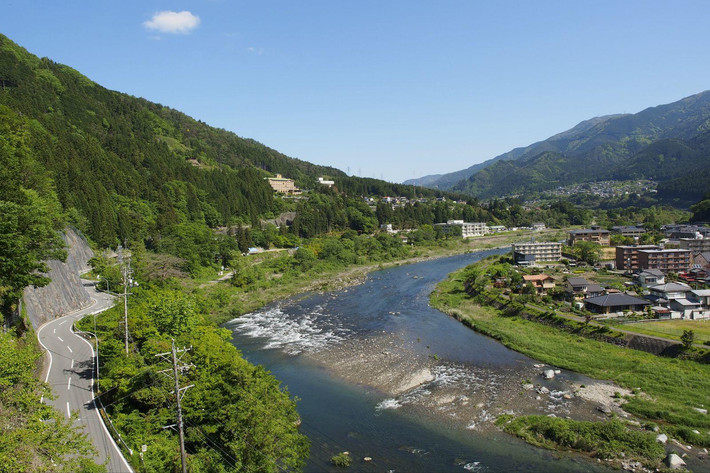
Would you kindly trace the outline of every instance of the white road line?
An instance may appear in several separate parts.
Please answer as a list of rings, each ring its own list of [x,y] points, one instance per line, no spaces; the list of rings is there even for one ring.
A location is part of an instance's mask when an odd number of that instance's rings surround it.
[[[66,321],[67,320],[64,320],[61,322],[57,324],[60,325],[60,326],[64,324]]]
[[[73,369],[74,365],[74,358],[73,360],[72,358],[71,363],[70,369]]]
[[[70,409],[69,402],[66,403],[67,413],[67,417],[70,417],[71,415]]]
[[[63,339],[61,337],[57,336],[58,340],[61,342],[63,342]]]
[[[71,386],[71,377],[68,378],[67,390],[70,390]]]
[[[71,347],[67,346],[67,348],[71,354],[72,353],[74,352],[72,350]]]
[[[56,329],[57,328],[53,329],[53,333],[57,334],[56,333]]]

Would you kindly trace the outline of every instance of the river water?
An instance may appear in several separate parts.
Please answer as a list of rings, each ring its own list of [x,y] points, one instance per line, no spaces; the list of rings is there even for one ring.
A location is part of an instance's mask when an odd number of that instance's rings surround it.
[[[594,382],[574,373],[562,371],[552,380],[543,380],[540,370],[549,368],[463,326],[454,319],[430,307],[427,299],[436,284],[455,270],[496,252],[488,251],[439,259],[375,272],[361,285],[338,291],[282,301],[225,324],[234,333],[233,342],[250,362],[263,365],[272,372],[298,401],[298,409],[303,421],[302,430],[311,440],[311,456],[306,467],[306,472],[341,471],[330,464],[331,455],[348,450],[354,462],[348,471],[444,472],[497,471],[552,472],[557,471],[608,471],[604,466],[581,457],[534,448],[494,427],[491,421],[500,413],[530,413],[587,418],[600,417],[593,406],[573,396],[572,385]]]

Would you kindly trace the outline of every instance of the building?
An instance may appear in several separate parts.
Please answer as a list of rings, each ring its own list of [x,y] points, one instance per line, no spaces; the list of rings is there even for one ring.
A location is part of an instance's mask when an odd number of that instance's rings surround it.
[[[275,192],[287,194],[300,194],[301,190],[295,186],[295,182],[293,179],[285,178],[280,174],[276,174],[276,176],[271,178],[265,178]]]
[[[498,233],[506,231],[506,227],[502,225],[496,225],[494,226],[489,226],[488,228],[489,232],[494,233]]]
[[[562,256],[561,252],[562,244],[558,242],[527,242],[525,243],[516,243],[512,245],[513,254],[516,264],[523,262],[534,263],[538,261],[559,261]]]
[[[613,293],[595,297],[591,297],[584,300],[585,309],[591,312],[602,314],[606,314],[624,312],[630,311],[635,312],[640,312],[650,305],[648,301],[622,293]]]
[[[638,250],[638,263],[639,269],[657,269],[665,273],[673,272],[677,273],[690,271],[691,265],[691,256],[692,254],[690,250],[672,249],[666,249],[662,250]]]
[[[332,180],[327,180],[323,177],[318,177],[318,183],[327,187],[331,187],[336,183]]]
[[[596,243],[602,246],[610,246],[610,232],[597,226],[594,226],[590,229],[573,230],[569,232],[568,242],[568,246],[572,246],[579,241],[587,241]]]
[[[640,285],[644,288],[649,288],[647,287],[663,284],[665,283],[665,276],[663,272],[659,270],[655,269],[651,269],[647,270],[643,270],[635,276],[634,281]]]
[[[710,238],[703,238],[699,239],[693,238],[682,238],[678,240],[680,249],[687,249],[695,253],[710,252]]]
[[[568,294],[572,295],[575,297],[584,298],[586,295],[588,286],[591,284],[588,280],[578,277],[572,277],[567,279],[565,290]]]
[[[612,226],[612,233],[619,234],[625,237],[632,237],[637,238],[646,233],[645,228],[636,226]]]
[[[555,283],[554,278],[548,275],[544,274],[538,274],[536,275],[523,275],[523,279],[526,283],[530,283],[536,290],[537,294],[542,295],[547,294],[547,291],[555,287]]]
[[[649,287],[650,295],[651,298],[662,299],[669,301],[673,299],[678,299],[687,298],[690,293],[691,293],[692,289],[689,285],[682,283],[672,282],[670,283],[660,284]]]
[[[700,253],[694,254],[693,259],[693,267],[707,270],[710,269],[710,252],[704,252]]]
[[[489,233],[489,229],[486,223],[482,222],[465,222],[462,220],[449,220],[444,224],[436,224],[443,227],[460,226],[461,228],[462,237],[465,238],[476,236],[480,236],[485,235]]]
[[[645,269],[640,267],[638,262],[640,250],[660,250],[661,248],[655,245],[635,245],[631,246],[616,246],[616,269],[621,270],[634,271],[640,269]]]
[[[539,222],[535,222],[537,223],[533,223],[531,228],[532,228],[533,231],[541,231],[546,229],[546,227],[545,223]]]

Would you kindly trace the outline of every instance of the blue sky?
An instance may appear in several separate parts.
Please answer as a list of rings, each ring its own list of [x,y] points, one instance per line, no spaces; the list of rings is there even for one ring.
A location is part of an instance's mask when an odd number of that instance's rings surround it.
[[[710,89],[710,1],[483,2],[479,1],[250,1],[214,0],[192,1],[68,1],[4,0],[0,20],[0,31],[33,53],[72,66],[104,86],[171,106],[207,123],[255,139],[286,154],[320,164],[332,165],[353,174],[399,181],[422,175],[455,171],[558,133],[594,116],[640,110]]]

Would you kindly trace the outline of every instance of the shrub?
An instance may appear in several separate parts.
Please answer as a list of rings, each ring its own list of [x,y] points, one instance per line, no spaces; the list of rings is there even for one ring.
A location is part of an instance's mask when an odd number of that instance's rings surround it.
[[[331,463],[338,467],[349,467],[352,463],[352,459],[347,452],[342,452],[331,457]]]

